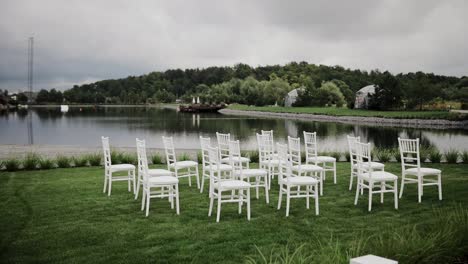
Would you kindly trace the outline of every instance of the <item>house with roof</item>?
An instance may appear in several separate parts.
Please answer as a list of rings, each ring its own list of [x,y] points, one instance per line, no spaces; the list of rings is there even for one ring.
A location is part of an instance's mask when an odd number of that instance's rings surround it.
[[[362,88],[356,92],[355,103],[354,105],[355,109],[368,109],[369,103],[369,102],[371,95],[375,94],[376,88],[376,86],[374,85],[369,85]]]

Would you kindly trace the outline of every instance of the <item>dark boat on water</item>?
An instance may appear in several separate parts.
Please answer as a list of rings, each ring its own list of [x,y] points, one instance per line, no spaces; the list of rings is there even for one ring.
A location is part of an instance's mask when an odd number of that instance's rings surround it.
[[[179,111],[182,112],[196,113],[205,112],[217,112],[222,109],[226,107],[225,106],[224,104],[215,105],[203,104],[191,104],[189,105],[179,105]]]

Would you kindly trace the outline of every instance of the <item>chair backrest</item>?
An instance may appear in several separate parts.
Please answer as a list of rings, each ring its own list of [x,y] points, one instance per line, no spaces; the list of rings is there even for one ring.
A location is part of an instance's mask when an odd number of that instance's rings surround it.
[[[288,146],[290,162],[291,162],[292,166],[301,165],[301,155],[300,138],[293,138],[289,136],[288,137]]]
[[[360,142],[360,137],[355,137],[347,135],[348,148],[349,150],[351,166],[352,166],[357,163],[356,158],[357,160],[356,154],[356,150],[354,146],[354,145],[356,142]]]
[[[277,143],[276,146],[279,162],[279,173],[280,181],[285,178],[289,179],[291,175],[292,171],[291,170],[291,162],[288,156],[288,145],[284,144]]]
[[[163,136],[162,138],[166,156],[167,165],[169,165],[176,162],[176,155],[173,142],[173,138],[171,137],[167,137]]]
[[[265,136],[266,136],[264,141],[266,146],[268,147],[271,154],[272,155],[274,154],[275,150],[275,145],[274,141],[273,130],[265,131],[266,130],[261,130],[261,134]]]
[[[221,176],[220,173],[215,173],[214,174],[214,170],[217,170],[219,172],[219,167],[221,163],[220,160],[219,151],[217,147],[214,147],[208,146],[208,161],[209,167],[210,165],[212,169],[210,171],[210,182],[213,183],[218,181],[221,179],[217,177],[219,176],[220,177]]]
[[[136,139],[137,154],[138,160],[138,175],[143,175],[143,179],[145,180],[147,179],[148,171],[148,164],[146,152],[146,147],[145,140],[141,140],[137,138]]]
[[[407,169],[409,167],[413,167],[420,168],[420,163],[419,142],[419,138],[413,139],[406,139],[398,138],[401,161],[402,169],[403,171]]]
[[[219,151],[221,159],[230,157],[229,156],[229,141],[231,140],[230,133],[226,134],[221,134],[223,133],[216,132],[217,139]]]
[[[364,173],[369,173],[369,174],[371,178],[372,173],[371,160],[371,145],[372,144],[368,143],[355,142],[354,145],[355,150],[356,148],[356,159],[358,170],[358,175],[362,175]]]
[[[229,158],[230,164],[234,170],[235,171],[239,171],[241,174],[242,176],[242,171],[243,167],[242,162],[239,162],[239,161],[241,157],[240,145],[239,140],[233,141],[230,140],[229,143]],[[237,160],[238,162],[235,161]]]
[[[202,159],[202,165],[205,166],[209,166],[209,156],[208,149],[211,145],[211,139],[209,138],[205,138],[201,136],[200,135],[200,140]]]
[[[103,149],[104,161],[105,168],[106,168],[110,167],[111,163],[111,153],[109,141],[109,137],[105,137],[103,136],[101,137]]]
[[[305,146],[306,160],[310,159],[308,158],[316,157],[318,156],[317,151],[316,132],[307,132],[305,131],[303,132],[304,136],[304,142]]]
[[[269,139],[269,136],[267,135],[260,134],[256,133],[258,147],[259,155],[259,162],[262,163],[267,163],[271,158],[271,153],[272,155],[271,148],[268,143]]]

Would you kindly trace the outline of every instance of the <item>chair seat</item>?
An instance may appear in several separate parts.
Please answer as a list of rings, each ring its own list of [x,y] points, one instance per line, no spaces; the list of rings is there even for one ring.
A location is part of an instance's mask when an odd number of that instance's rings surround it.
[[[437,175],[441,173],[441,170],[432,168],[421,168],[420,167],[419,172],[421,176],[428,175]],[[418,176],[418,168],[412,168],[410,169],[404,170],[405,174],[414,175]]]
[[[218,167],[219,167],[220,172],[221,171],[230,171],[232,170],[232,166],[231,166],[227,164],[219,164],[219,166],[215,166],[212,165],[204,166],[205,171],[206,170],[218,170]]]
[[[285,178],[284,177],[282,181],[284,184],[295,185],[313,185],[318,183],[318,180],[315,179],[311,177],[302,176],[299,176],[295,177],[290,177],[289,179]]]
[[[377,162],[371,162],[371,167],[374,171],[375,169],[379,170],[382,169],[386,166],[384,164]],[[362,166],[364,169],[368,169],[369,167],[369,166],[368,162],[364,162],[363,161]],[[359,166],[356,164],[354,164],[353,167],[356,168]]]
[[[279,166],[280,162],[280,160],[278,159],[273,159],[271,160],[261,161],[261,164],[265,164],[266,165],[270,164],[272,166]]]
[[[369,181],[370,177],[375,181],[384,181],[397,180],[398,178],[397,176],[391,173],[383,171],[376,171],[372,172],[371,176],[369,176],[369,173],[363,173],[361,177]]]
[[[174,167],[179,169],[193,167],[198,166],[198,163],[194,161],[177,161],[177,162],[169,164],[169,167]]]
[[[303,164],[299,165],[292,166],[293,171],[297,171],[301,170],[303,172],[319,172],[323,171],[323,168],[319,166],[311,164]]]
[[[311,157],[307,159],[308,162],[312,162],[313,163],[318,162],[316,163],[332,162],[336,162],[336,159],[334,157],[326,156],[318,156],[316,157]]]
[[[268,174],[266,170],[260,169],[243,169],[242,172],[242,176],[247,177],[264,176],[265,176]],[[237,176],[239,176],[241,173],[241,171],[237,171],[239,170],[235,171],[234,170],[234,175]]]
[[[251,184],[247,182],[239,180],[224,180],[226,181],[222,181],[215,184],[215,187],[219,189],[243,189],[250,188],[251,186]]]
[[[148,172],[149,176],[154,176],[152,177],[161,176],[173,176],[174,174],[174,173],[168,170],[164,169],[148,169]]]
[[[135,170],[135,166],[131,164],[114,164],[110,166],[110,170],[113,172],[124,171]]]
[[[148,179],[148,183],[151,185],[167,185],[176,184],[180,181],[175,177],[169,176],[162,176],[158,177],[152,177]]]
[[[250,159],[246,157],[234,157],[232,158],[234,162],[240,162],[244,163],[246,162],[250,162]],[[230,158],[228,157],[224,157],[226,158],[222,158],[221,161],[223,163],[230,163]]]

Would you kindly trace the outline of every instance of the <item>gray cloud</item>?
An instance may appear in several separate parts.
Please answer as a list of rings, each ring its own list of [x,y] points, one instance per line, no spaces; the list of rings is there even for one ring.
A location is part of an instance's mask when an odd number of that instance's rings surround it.
[[[171,68],[205,67],[215,65],[232,65],[241,61],[252,65],[282,64],[292,61],[306,61],[319,64],[338,65],[367,70],[376,69],[389,70],[395,73],[421,70],[441,74],[460,76],[468,74],[468,20],[467,16],[468,2],[463,0],[445,1],[363,1],[194,1],[67,1],[49,0],[37,1],[7,0],[0,3],[0,89],[22,89],[26,86],[27,38],[31,35],[35,37],[35,78],[36,88],[68,88],[75,84],[84,83],[109,78],[118,78]]]

